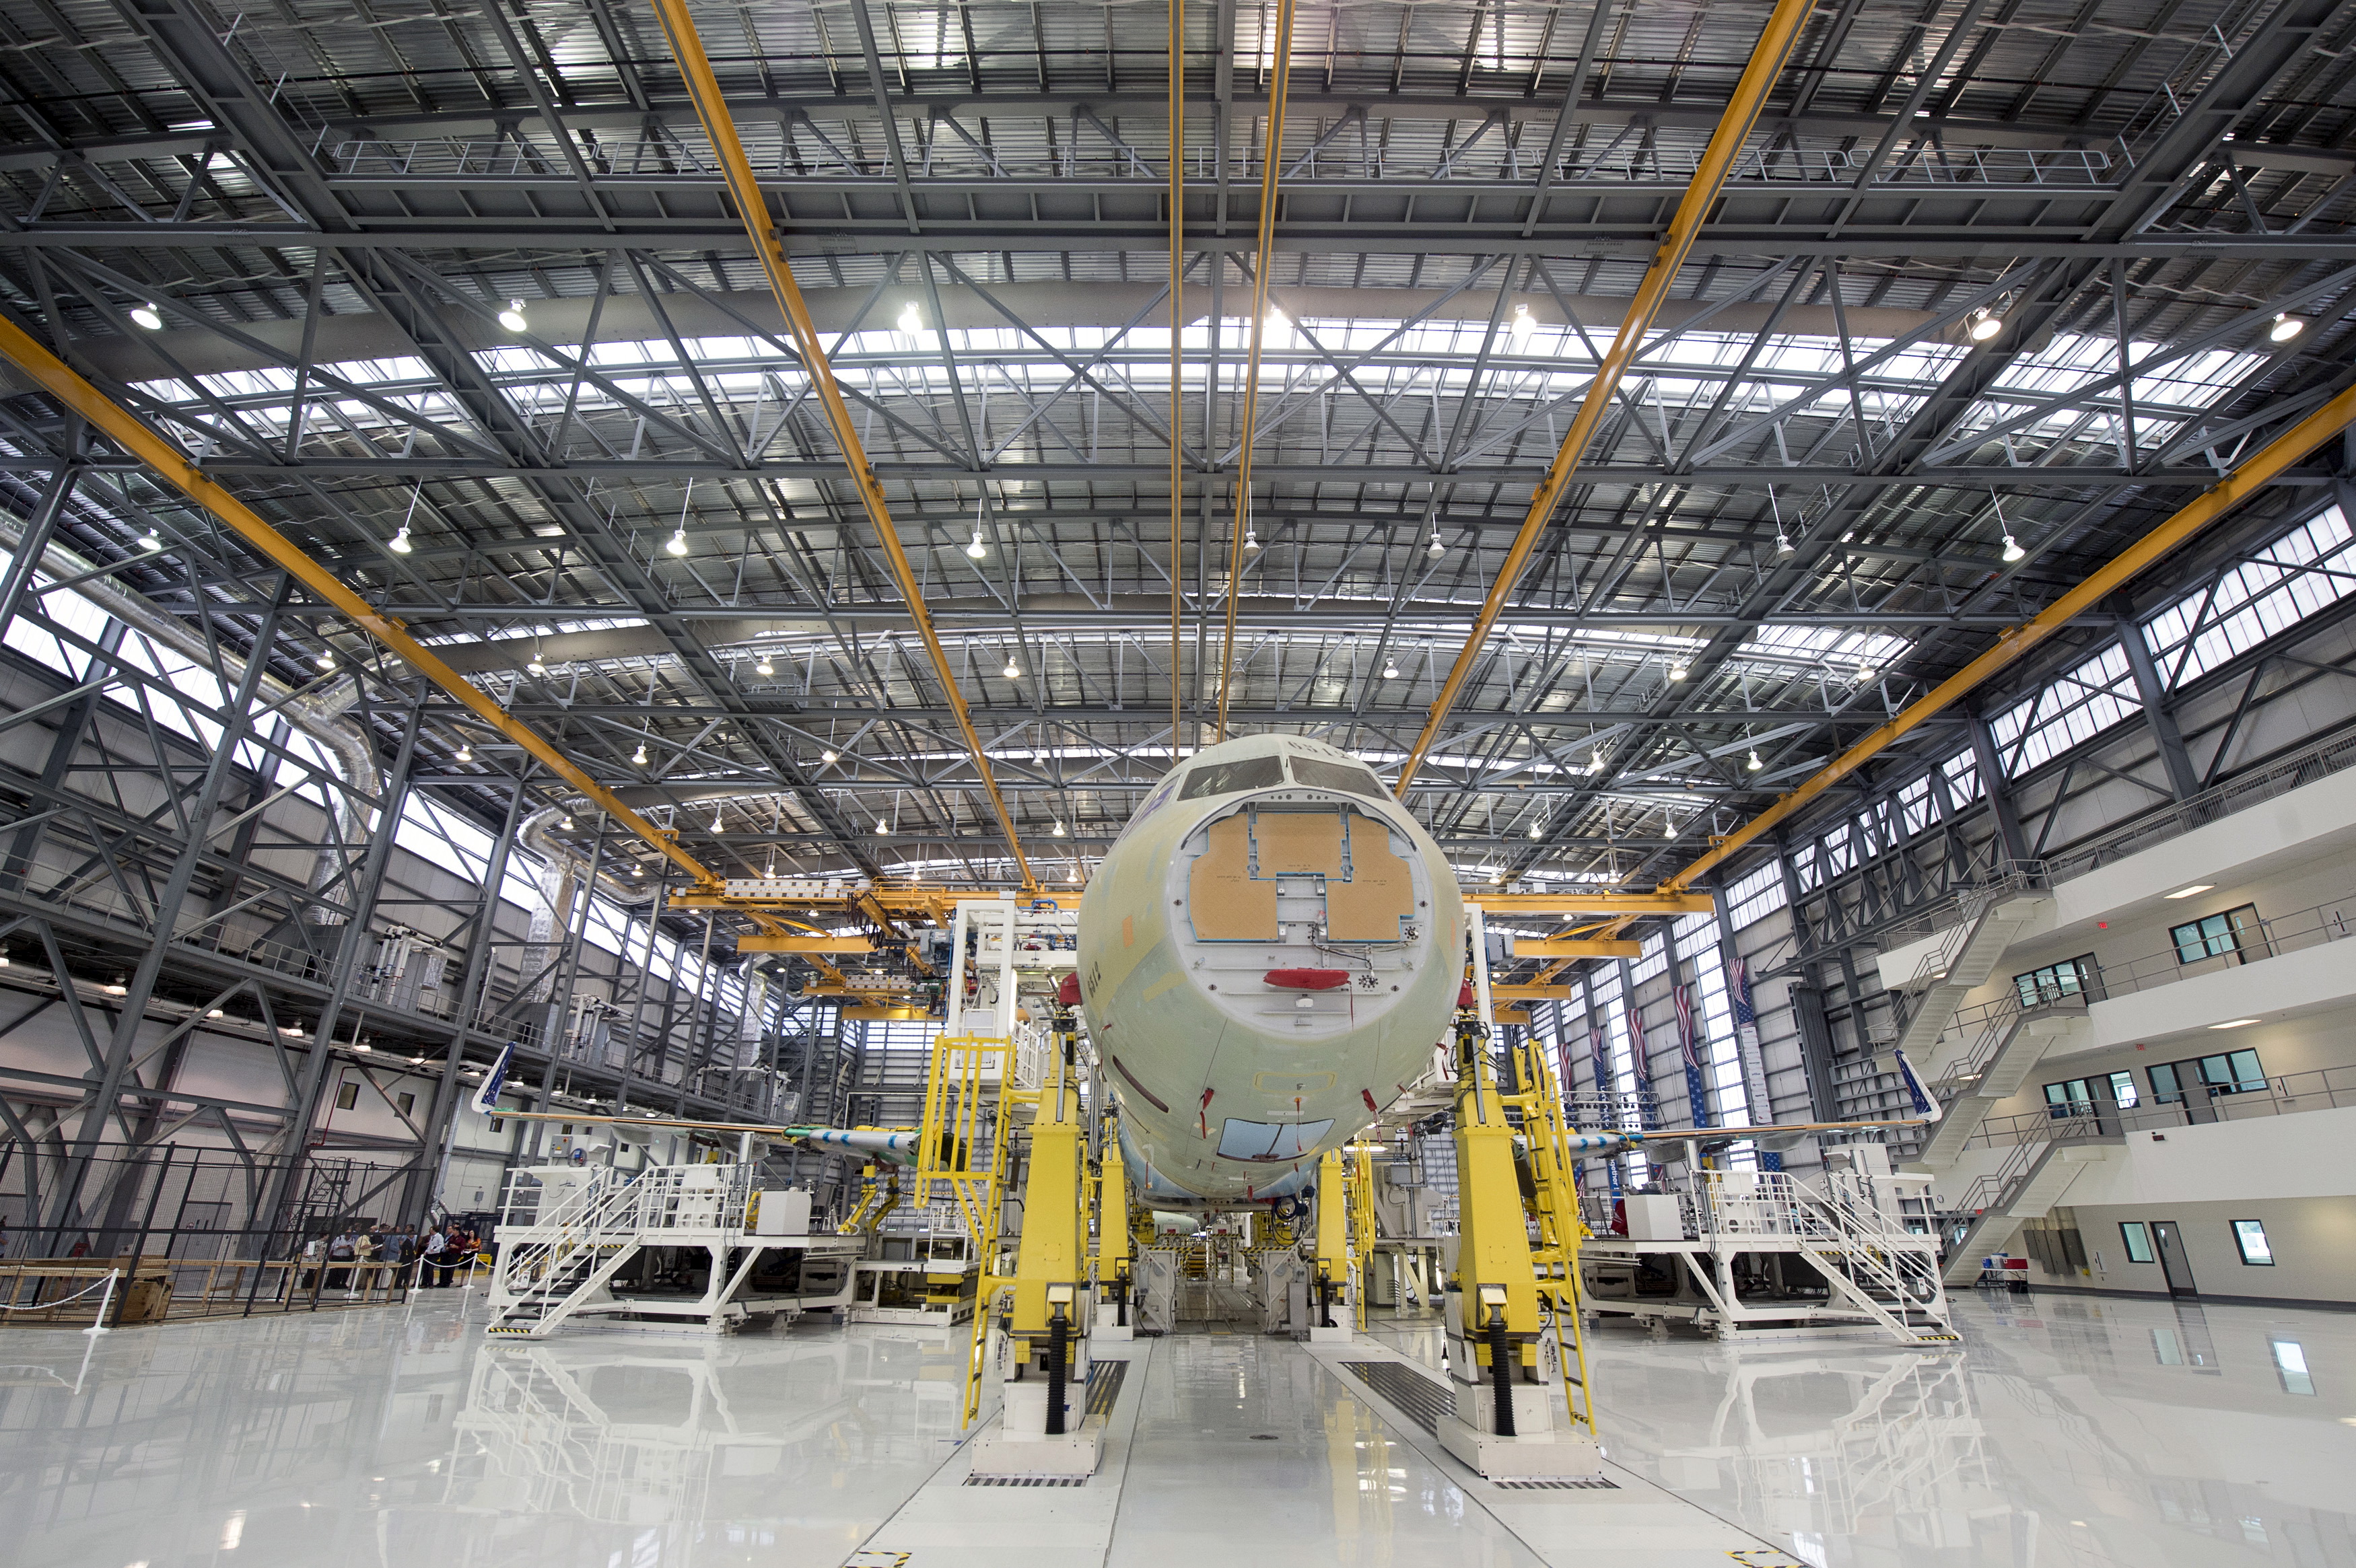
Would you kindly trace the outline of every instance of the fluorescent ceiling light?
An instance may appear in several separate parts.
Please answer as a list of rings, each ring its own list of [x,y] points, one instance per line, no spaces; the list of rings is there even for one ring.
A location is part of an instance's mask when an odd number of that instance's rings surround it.
[[[2230,1029],[2253,1025],[2261,1020],[2255,1018],[2243,1018],[2225,1021],[2208,1026],[2212,1029]]]
[[[2195,883],[2164,895],[2167,899],[2175,900],[2188,897],[2212,890],[2213,884]]]

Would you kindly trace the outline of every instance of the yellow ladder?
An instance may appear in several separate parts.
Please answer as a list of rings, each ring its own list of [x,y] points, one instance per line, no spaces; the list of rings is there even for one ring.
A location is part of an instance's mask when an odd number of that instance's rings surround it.
[[[988,1325],[996,1294],[1012,1284],[1012,1275],[999,1272],[998,1234],[1003,1206],[1003,1180],[1014,1105],[1024,1098],[1014,1083],[1014,1051],[1012,1039],[937,1035],[930,1061],[911,1201],[920,1206],[935,1200],[937,1192],[957,1205],[980,1273],[966,1367],[961,1431],[973,1425],[978,1414],[988,1349]],[[986,1164],[976,1157],[986,1149]]]

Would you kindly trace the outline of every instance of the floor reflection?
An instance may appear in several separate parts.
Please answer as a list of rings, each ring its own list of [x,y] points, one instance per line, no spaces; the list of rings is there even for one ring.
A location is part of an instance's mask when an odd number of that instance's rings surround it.
[[[1819,1568],[2126,1563],[2207,1568],[2233,1561],[2356,1568],[2356,1519],[2348,1511],[2349,1477],[2356,1474],[2356,1319],[2345,1315],[2159,1301],[2053,1296],[1974,1298],[1959,1303],[1963,1351],[1930,1355],[1853,1339],[1725,1346],[1682,1336],[1663,1343],[1607,1328],[1590,1347],[1612,1456],[1693,1500],[1776,1538]],[[1426,1323],[1393,1322],[1384,1333],[1414,1354],[1437,1354]]]

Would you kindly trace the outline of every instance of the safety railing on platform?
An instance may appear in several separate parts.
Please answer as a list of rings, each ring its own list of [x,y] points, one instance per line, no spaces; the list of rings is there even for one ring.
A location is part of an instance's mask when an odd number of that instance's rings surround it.
[[[1987,1118],[1965,1147],[1995,1147],[2050,1139],[2059,1126],[2094,1125],[2110,1134],[2151,1131],[2267,1117],[2356,1105],[2356,1066],[2340,1066],[2233,1083],[2190,1083],[2178,1096],[2126,1105],[2069,1099],[2044,1111]]]

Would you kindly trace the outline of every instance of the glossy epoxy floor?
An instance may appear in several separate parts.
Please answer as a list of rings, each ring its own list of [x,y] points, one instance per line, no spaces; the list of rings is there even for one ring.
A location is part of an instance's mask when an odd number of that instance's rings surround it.
[[[1929,1356],[1850,1340],[1735,1348],[1606,1329],[1595,1358],[1618,1493],[1502,1493],[1467,1476],[1305,1347],[1225,1334],[1138,1343],[1098,1481],[1072,1491],[963,1488],[950,1350],[923,1338],[815,1324],[721,1342],[613,1334],[492,1346],[449,1299],[402,1309],[125,1331],[94,1340],[59,1330],[0,1330],[0,1559],[15,1568],[689,1568],[692,1565],[1004,1565],[1578,1564],[1670,1568],[1709,1563],[1850,1564],[2356,1564],[2356,1316],[2067,1297],[1964,1302],[1965,1352]],[[1378,1339],[1409,1357],[1437,1356],[1430,1322],[1377,1317]]]

